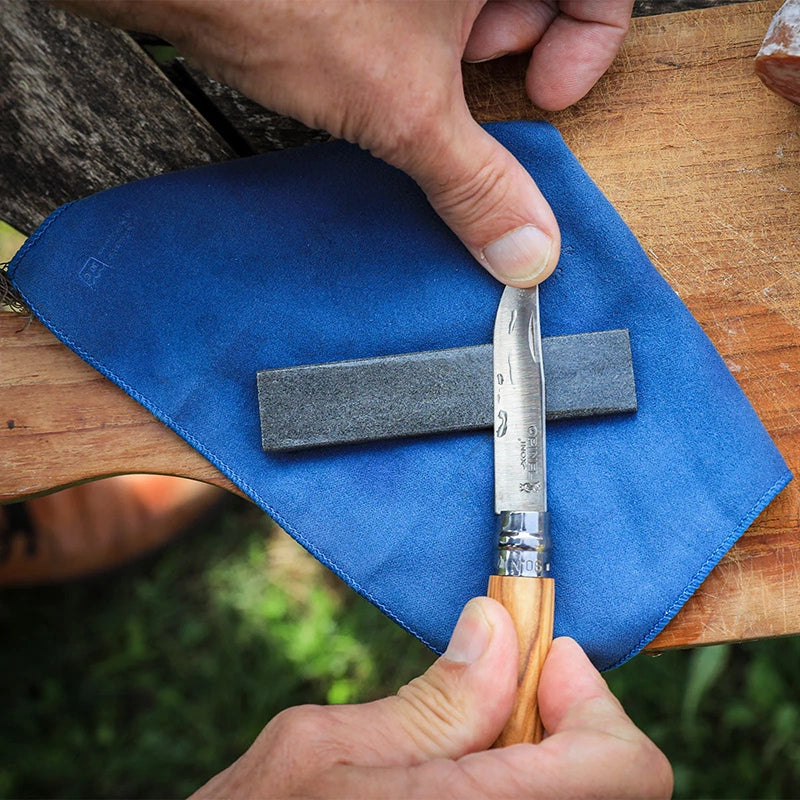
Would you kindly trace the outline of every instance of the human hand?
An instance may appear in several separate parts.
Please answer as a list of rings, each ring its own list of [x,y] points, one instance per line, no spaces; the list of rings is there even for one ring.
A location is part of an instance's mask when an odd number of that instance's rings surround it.
[[[519,286],[538,284],[554,270],[560,254],[560,234],[553,213],[526,170],[473,120],[465,101],[461,75],[461,59],[483,60],[511,52],[532,51],[526,86],[533,101],[545,109],[561,109],[581,98],[609,66],[626,33],[633,0],[465,0],[461,2],[376,0],[301,1],[293,0],[242,0],[229,4],[196,0],[55,0],[60,4],[126,28],[152,32],[170,41],[211,76],[234,87],[269,108],[353,142],[410,174],[423,189],[432,205],[480,263],[502,282]]]
[[[466,605],[446,653],[421,677],[400,689],[396,696],[358,706],[298,707],[282,712],[267,725],[250,749],[237,761],[202,787],[192,799],[265,797],[415,798],[578,798],[668,798],[672,790],[672,773],[666,758],[644,734],[636,728],[577,644],[567,637],[555,640],[542,671],[539,693],[540,709],[549,736],[542,742],[489,750],[510,714],[516,688],[517,642],[512,620],[502,606],[489,598],[477,598]]]

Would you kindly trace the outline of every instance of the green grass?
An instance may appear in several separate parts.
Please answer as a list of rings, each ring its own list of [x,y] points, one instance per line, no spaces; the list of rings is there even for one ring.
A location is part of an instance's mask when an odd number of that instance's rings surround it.
[[[236,758],[272,716],[285,707],[307,702],[359,702],[390,693],[433,660],[428,651],[328,573],[250,505],[235,502],[221,518],[148,559],[116,573],[64,586],[0,591],[0,670],[0,795],[7,797],[183,797]],[[800,641],[793,639],[639,657],[607,677],[635,721],[663,748],[676,768],[676,797],[800,797],[800,689],[796,674],[800,656]]]

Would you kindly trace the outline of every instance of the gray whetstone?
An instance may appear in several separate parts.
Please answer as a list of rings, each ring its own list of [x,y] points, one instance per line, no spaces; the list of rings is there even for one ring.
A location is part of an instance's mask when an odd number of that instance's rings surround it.
[[[259,371],[257,378],[263,449],[272,452],[451,431],[491,428],[493,417],[492,344],[476,346]],[[551,420],[636,411],[637,405],[630,342],[627,329],[543,338],[547,420]]]

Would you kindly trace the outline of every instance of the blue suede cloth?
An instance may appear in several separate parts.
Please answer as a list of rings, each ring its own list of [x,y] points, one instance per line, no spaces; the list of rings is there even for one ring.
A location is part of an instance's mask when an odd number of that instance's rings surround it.
[[[501,287],[481,269],[438,218],[412,180],[348,143],[330,143],[179,172],[124,185],[60,208],[44,222],[9,266],[13,281],[37,316],[64,342],[198,449],[311,553],[394,619],[439,652],[444,648],[464,602],[486,589],[496,540],[491,432],[458,433],[277,455],[261,452],[255,375],[259,369],[489,343]],[[672,289],[663,281],[616,212],[584,172],[553,126],[523,121],[488,126],[534,176],[560,221],[564,246],[559,268],[541,288],[542,330],[548,336],[620,328],[630,330],[639,402],[637,414],[548,424],[549,493],[556,586],[556,633],[574,636],[601,669],[629,659],[659,632],[753,519],[791,478],[786,465],[718,354]]]

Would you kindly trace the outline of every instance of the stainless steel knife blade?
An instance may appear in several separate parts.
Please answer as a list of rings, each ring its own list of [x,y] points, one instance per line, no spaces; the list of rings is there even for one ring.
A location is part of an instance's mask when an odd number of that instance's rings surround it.
[[[539,313],[538,288],[526,289],[508,287],[504,290],[497,312],[494,331],[495,419],[495,513],[506,511],[543,512],[547,510],[546,487],[544,383]]]
[[[497,312],[494,331],[495,428],[494,433],[495,475],[495,512],[501,515],[501,530],[496,574],[535,577],[548,577],[550,570],[549,558],[550,542],[547,503],[544,371],[540,329],[538,287],[527,289],[508,287],[504,291]]]

